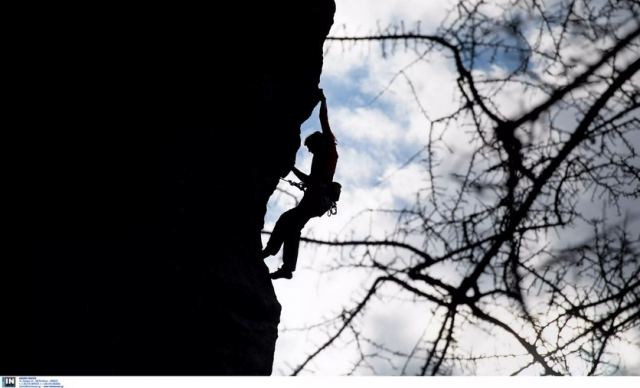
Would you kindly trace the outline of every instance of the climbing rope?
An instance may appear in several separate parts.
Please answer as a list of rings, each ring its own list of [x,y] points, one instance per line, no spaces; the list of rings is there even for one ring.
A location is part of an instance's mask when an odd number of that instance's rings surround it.
[[[301,182],[297,182],[290,180],[282,178],[279,178],[282,180],[297,188],[302,191],[304,191],[306,190],[306,186],[305,184]]]

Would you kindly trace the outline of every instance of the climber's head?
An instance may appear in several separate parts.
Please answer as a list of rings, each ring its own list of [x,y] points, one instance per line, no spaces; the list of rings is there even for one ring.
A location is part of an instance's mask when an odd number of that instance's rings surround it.
[[[314,153],[320,149],[324,141],[325,141],[324,136],[321,132],[317,131],[309,135],[305,140],[304,145],[308,148],[309,152]]]

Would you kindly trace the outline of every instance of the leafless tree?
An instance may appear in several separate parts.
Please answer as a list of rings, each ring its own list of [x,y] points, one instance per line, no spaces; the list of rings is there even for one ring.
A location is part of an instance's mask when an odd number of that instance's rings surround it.
[[[350,48],[373,43],[386,56],[413,49],[417,57],[412,66],[436,53],[447,56],[457,72],[456,92],[460,104],[443,118],[428,117],[423,154],[411,161],[422,165],[428,186],[416,193],[415,203],[402,209],[379,209],[372,212],[393,212],[398,216],[395,230],[387,236],[352,240],[344,235],[332,240],[304,239],[307,243],[330,246],[335,258],[331,270],[364,270],[372,276],[357,299],[346,303],[343,310],[328,319],[305,329],[324,333],[326,341],[315,345],[290,371],[295,375],[307,370],[315,358],[340,343],[355,348],[359,356],[344,373],[379,373],[372,360],[388,360],[392,373],[444,374],[473,373],[479,363],[505,358],[516,360],[519,367],[504,373],[577,374],[610,374],[619,372],[621,355],[608,351],[612,341],[626,341],[629,333],[640,328],[640,235],[633,225],[640,189],[640,130],[638,109],[640,102],[640,5],[637,1],[539,0],[479,1],[460,0],[434,34],[422,34],[419,25],[407,30],[403,23],[365,36],[330,36],[328,49]],[[371,303],[392,298],[407,298],[433,319],[411,352],[394,348],[394,343],[380,343],[366,334],[364,318]],[[511,340],[519,350],[509,354],[475,354],[457,339],[469,326],[485,332],[488,340],[497,336]],[[463,171],[444,171],[441,167],[449,152],[446,135],[453,130],[469,136],[473,149]],[[504,107],[515,91],[527,101],[516,111]],[[398,76],[412,85],[415,80],[400,71]]]

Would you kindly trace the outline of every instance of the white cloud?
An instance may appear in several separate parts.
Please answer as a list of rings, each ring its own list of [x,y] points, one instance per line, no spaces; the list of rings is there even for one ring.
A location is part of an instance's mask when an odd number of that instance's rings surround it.
[[[423,114],[412,93],[412,88],[429,118],[434,119],[452,113],[457,107],[456,75],[450,59],[441,53],[434,52],[413,67],[406,68],[416,57],[415,52],[400,50],[386,59],[380,57],[377,44],[341,48],[340,44],[333,42],[325,58],[321,84],[328,98],[331,125],[338,138],[340,157],[335,179],[343,183],[343,191],[336,216],[313,218],[303,230],[303,235],[332,240],[340,233],[340,239],[368,237],[383,238],[396,228],[396,218],[393,214],[368,212],[367,209],[390,208],[413,202],[417,189],[429,189],[429,181],[420,156],[415,164],[402,165],[424,146],[430,122]],[[300,247],[299,264],[293,280],[279,280],[274,283],[278,297],[282,305],[281,328],[299,327],[319,322],[338,314],[346,306],[351,306],[355,297],[360,296],[372,280],[366,271],[321,272],[333,263],[341,252],[302,243]],[[332,35],[361,35],[376,31],[376,20],[384,27],[395,20],[406,20],[409,27],[414,20],[421,20],[424,33],[444,16],[447,4],[435,1],[339,0]],[[372,337],[383,342],[387,340],[406,351],[418,339],[425,327],[425,309],[407,308],[405,301],[391,301],[373,304],[363,324]],[[318,332],[295,331],[281,333],[276,349],[274,370],[276,374],[286,373],[326,338],[326,333]],[[437,171],[444,175],[462,169],[472,147],[470,136],[463,127],[452,126],[448,131],[434,133],[453,149],[453,154],[441,147],[437,148],[439,158],[444,161]],[[459,337],[459,345],[471,349],[477,354],[498,352],[517,353],[523,350],[510,339],[488,341],[486,332],[473,327]],[[539,101],[542,95],[534,93],[524,93],[519,87],[510,87],[496,102],[504,113],[514,114]],[[319,374],[343,374],[355,356],[348,348],[341,348],[320,358],[312,367]],[[501,374],[514,371],[522,362],[514,357],[480,364],[477,374]],[[270,227],[281,213],[292,205],[291,199],[273,197],[269,212]],[[434,268],[434,274],[455,283],[461,275],[451,268]],[[311,159],[304,147],[298,153],[297,167],[309,171]],[[266,260],[272,271],[279,265],[280,255]],[[412,84],[397,74],[403,68]],[[451,181],[447,190],[455,190],[457,184]],[[503,70],[495,67],[489,70],[495,75]],[[392,258],[396,253],[389,252],[380,257]],[[628,365],[640,365],[636,357]],[[386,89],[376,102],[371,100]],[[352,231],[353,235],[344,235],[343,231]],[[342,33],[342,23],[349,27]],[[425,334],[432,337],[436,334],[429,331]],[[528,373],[540,372],[532,368]],[[317,121],[315,113],[311,119]]]
[[[381,142],[389,146],[401,136],[402,130],[399,124],[395,122],[383,111],[379,109],[364,108],[360,107],[354,109],[350,109],[342,107],[332,112],[332,126],[340,140],[338,141],[351,140],[366,143],[373,143],[379,146]]]

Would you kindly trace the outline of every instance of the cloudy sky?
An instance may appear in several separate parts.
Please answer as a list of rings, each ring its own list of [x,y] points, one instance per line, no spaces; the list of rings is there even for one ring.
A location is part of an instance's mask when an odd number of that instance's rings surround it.
[[[400,208],[413,202],[418,189],[428,190],[429,185],[419,161],[424,155],[425,138],[430,119],[449,114],[456,105],[455,84],[456,75],[450,61],[437,53],[431,54],[417,65],[406,67],[417,59],[413,51],[400,49],[383,59],[378,44],[343,45],[336,42],[327,42],[321,84],[328,99],[330,123],[338,141],[339,160],[335,179],[344,185],[337,216],[313,218],[303,231],[303,236],[327,239],[384,236],[394,229],[396,217],[390,214],[373,214],[367,210]],[[274,374],[287,374],[318,344],[327,338],[322,331],[296,330],[334,316],[358,297],[371,281],[370,274],[354,271],[330,271],[332,264],[340,252],[317,247],[302,243],[297,268],[292,280],[276,280],[274,284],[282,309],[279,338],[276,347]],[[329,35],[364,35],[376,32],[378,24],[383,27],[401,19],[410,27],[419,20],[423,34],[433,31],[443,19],[451,1],[397,0],[337,0],[335,23]],[[427,308],[410,301],[398,300],[393,303],[374,303],[367,312],[364,324],[368,335],[382,343],[392,343],[395,348],[409,352],[424,335],[430,319],[436,319]],[[347,344],[338,342],[335,350],[310,364],[310,371],[323,375],[346,374],[355,355]],[[450,131],[444,136],[452,151],[443,169],[453,170],[462,165],[469,153],[469,143],[464,135]],[[513,342],[479,337],[477,333],[465,333],[459,338],[479,351],[523,353],[521,349],[513,349]],[[271,197],[265,228],[270,231],[280,214],[296,204],[290,195],[277,192]],[[509,373],[521,365],[520,360],[506,359],[478,371],[478,375]],[[640,351],[624,347],[619,350],[628,353],[625,362],[628,368],[640,371]],[[298,152],[296,165],[303,171],[310,171],[311,156],[303,146]],[[316,110],[302,128],[302,139],[320,127]],[[281,265],[281,253],[266,260],[272,272]],[[301,192],[283,182],[279,187],[301,199]],[[378,373],[392,372],[379,360],[375,366]],[[417,365],[407,365],[407,374],[416,371]],[[403,76],[398,76],[399,70],[404,70],[412,84]],[[411,91],[412,86],[421,103],[417,103]]]

